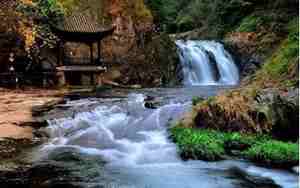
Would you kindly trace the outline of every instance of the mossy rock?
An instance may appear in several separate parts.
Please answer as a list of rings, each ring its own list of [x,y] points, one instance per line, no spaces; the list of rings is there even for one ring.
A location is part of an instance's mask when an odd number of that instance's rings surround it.
[[[253,161],[269,166],[285,168],[289,168],[298,165],[299,161],[299,147],[298,143],[287,143],[279,141],[270,140],[265,142],[260,142],[254,145],[248,150],[243,153],[247,158]]]
[[[173,127],[174,128],[170,129],[171,135],[171,139],[178,145],[180,154],[181,157],[186,160],[189,159],[204,160],[211,161],[222,160],[225,153],[224,146],[223,147],[224,142],[219,138],[217,136],[214,132],[206,131],[202,130],[202,131],[195,130],[187,128]]]
[[[146,56],[146,60],[145,64],[149,65],[148,69],[150,69],[149,71],[155,72],[155,74],[159,73],[158,74],[156,78],[160,78],[163,86],[175,86],[181,84],[181,80],[180,71],[181,69],[179,56],[177,52],[177,48],[174,42],[170,38],[167,34],[160,34],[160,35],[153,37],[152,41],[147,44],[146,47],[145,52]]]
[[[261,25],[262,20],[261,18],[254,15],[250,15],[250,16],[244,18],[239,26],[236,30],[238,32],[253,32],[257,31],[257,27],[260,23]]]
[[[178,124],[170,129],[170,137],[178,146],[180,156],[185,160],[191,159],[198,160],[215,161],[225,159],[226,155],[249,159],[250,160],[264,166],[278,167],[283,168],[289,168],[297,165],[299,158],[299,154],[298,143],[283,142],[275,140],[266,135],[250,135],[238,133],[214,131],[216,130],[186,128],[179,124]]]

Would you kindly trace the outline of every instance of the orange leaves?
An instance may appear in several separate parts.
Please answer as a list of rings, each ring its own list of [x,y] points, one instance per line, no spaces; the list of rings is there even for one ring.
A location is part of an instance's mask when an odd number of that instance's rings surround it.
[[[37,34],[35,26],[22,21],[19,22],[18,32],[23,38],[25,42],[25,50],[28,51],[32,47],[35,42],[35,41]]]
[[[36,4],[31,1],[33,0],[20,0],[21,2],[22,3],[26,5],[33,6]]]

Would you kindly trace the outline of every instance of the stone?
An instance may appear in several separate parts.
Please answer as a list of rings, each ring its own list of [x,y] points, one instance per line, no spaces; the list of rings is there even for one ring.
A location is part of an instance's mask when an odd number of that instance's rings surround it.
[[[294,94],[289,95],[288,93],[284,95],[280,93],[278,89],[263,89],[256,97],[256,101],[255,107],[257,112],[260,116],[261,121],[267,121],[267,123],[271,125],[272,130],[271,131],[272,135],[278,139],[286,141],[297,141],[299,138],[299,107],[298,103],[294,103],[291,101],[297,101],[297,99],[293,99]]]
[[[297,167],[293,167],[292,170],[294,173],[299,174],[299,166],[295,166]]]
[[[251,174],[249,173],[245,170],[241,168],[237,167],[234,167],[230,169],[229,172],[235,176],[245,181],[241,187],[261,187],[276,188],[280,188],[272,179],[264,177],[259,176],[255,174]]]
[[[219,69],[217,65],[216,59],[213,53],[212,53],[208,51],[206,51],[207,56],[208,55],[210,62],[210,66],[212,67],[211,69],[213,73],[214,79],[214,80],[218,82],[220,78],[220,74]]]
[[[62,87],[66,85],[66,80],[65,73],[62,71],[58,71],[56,74],[56,75],[58,79],[58,87]]]

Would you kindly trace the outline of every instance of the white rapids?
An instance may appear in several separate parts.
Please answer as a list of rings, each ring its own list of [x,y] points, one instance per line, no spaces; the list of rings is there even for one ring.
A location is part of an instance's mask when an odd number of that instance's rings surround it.
[[[261,168],[256,167],[252,164],[240,161],[229,161],[215,162],[193,161],[185,162],[181,160],[177,153],[176,145],[171,142],[168,138],[167,128],[171,121],[180,118],[190,107],[191,103],[172,103],[163,106],[157,109],[146,109],[144,106],[144,95],[140,94],[130,94],[128,98],[122,102],[118,103],[101,104],[96,108],[88,112],[82,112],[68,118],[50,120],[47,131],[50,136],[50,141],[39,150],[38,155],[45,157],[49,156],[51,152],[68,148],[73,148],[88,156],[96,156],[106,161],[105,169],[110,173],[113,178],[107,188],[113,187],[120,188],[194,188],[204,187],[211,188],[232,188],[241,187],[242,180],[232,177],[228,172],[230,168],[237,167],[253,174],[271,178],[278,177],[273,180],[282,187],[291,188],[296,188],[297,184],[297,177],[290,173]]]

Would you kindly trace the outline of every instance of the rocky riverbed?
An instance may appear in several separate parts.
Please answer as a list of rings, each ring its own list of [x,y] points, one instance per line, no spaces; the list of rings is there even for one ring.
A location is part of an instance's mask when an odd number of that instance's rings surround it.
[[[46,138],[38,133],[39,128],[48,125],[41,116],[44,111],[49,111],[54,105],[64,102],[62,97],[67,91],[52,90],[36,89],[16,90],[0,89],[0,160],[1,158],[0,167],[0,171],[10,170],[19,168],[19,165],[24,166],[25,160],[19,160],[20,157],[26,150],[42,143]]]

